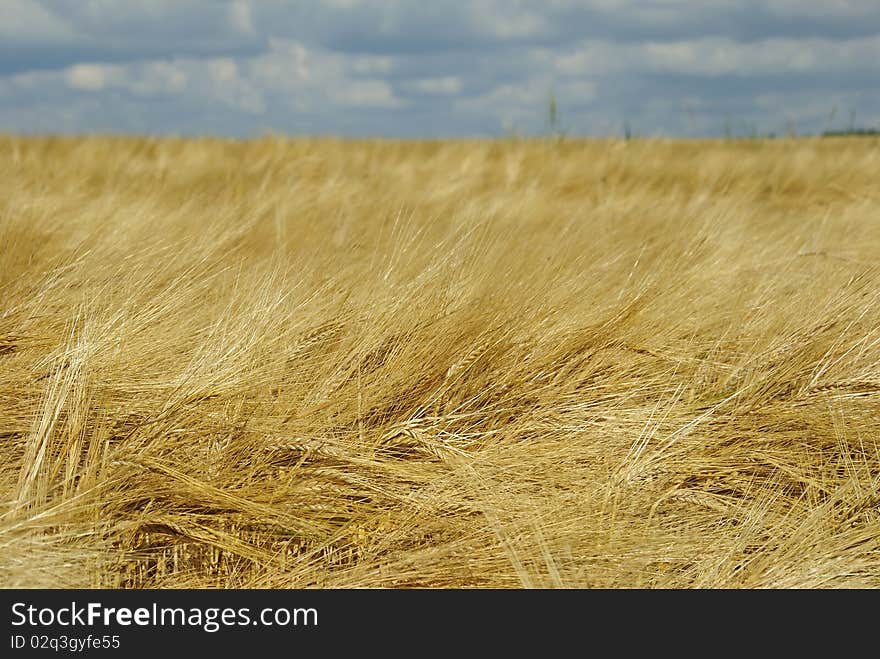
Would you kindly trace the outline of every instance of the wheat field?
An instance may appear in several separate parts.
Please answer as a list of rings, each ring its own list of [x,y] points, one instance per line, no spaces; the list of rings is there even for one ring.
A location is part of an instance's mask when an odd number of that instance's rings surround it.
[[[215,588],[470,587],[873,587],[880,581],[880,139],[709,140],[526,140],[409,142],[263,138],[252,140],[0,137],[0,585],[7,587]]]

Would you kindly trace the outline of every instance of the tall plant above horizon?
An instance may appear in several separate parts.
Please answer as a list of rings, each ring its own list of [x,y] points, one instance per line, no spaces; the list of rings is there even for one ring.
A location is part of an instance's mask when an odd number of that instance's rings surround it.
[[[547,100],[547,114],[546,123],[548,136],[560,139],[565,136],[565,131],[563,131],[560,124],[558,103],[555,88],[551,87]]]

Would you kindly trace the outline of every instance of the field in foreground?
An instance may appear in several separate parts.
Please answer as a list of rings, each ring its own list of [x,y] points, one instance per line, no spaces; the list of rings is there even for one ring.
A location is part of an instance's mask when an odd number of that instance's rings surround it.
[[[880,151],[877,139],[708,142],[387,142],[3,138],[0,148],[0,586],[136,587],[799,587],[880,586]]]

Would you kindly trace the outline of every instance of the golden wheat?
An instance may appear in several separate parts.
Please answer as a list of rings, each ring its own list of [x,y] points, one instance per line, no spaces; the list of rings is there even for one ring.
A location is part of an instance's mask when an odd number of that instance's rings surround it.
[[[407,142],[261,139],[7,138],[0,138],[0,483],[0,585],[32,587],[826,587],[880,585],[880,161],[880,141],[869,139],[698,141],[487,141]]]

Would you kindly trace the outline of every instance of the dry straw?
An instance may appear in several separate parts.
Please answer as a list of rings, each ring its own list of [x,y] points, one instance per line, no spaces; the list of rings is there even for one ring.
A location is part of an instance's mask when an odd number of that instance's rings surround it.
[[[0,585],[146,587],[828,587],[880,585],[880,188],[880,144],[876,140],[447,142],[231,141],[4,137],[0,141],[0,403]]]

